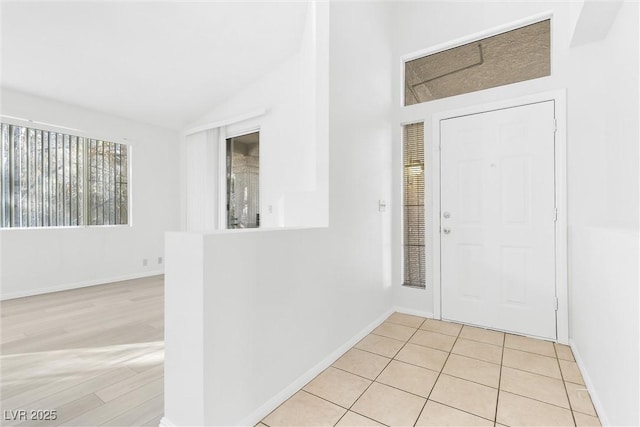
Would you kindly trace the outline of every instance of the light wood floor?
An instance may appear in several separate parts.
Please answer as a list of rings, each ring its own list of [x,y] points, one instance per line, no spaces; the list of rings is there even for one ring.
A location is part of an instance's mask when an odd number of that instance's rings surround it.
[[[100,425],[123,426],[158,426],[164,408],[163,369],[164,355],[163,276],[127,281],[0,302],[1,321],[0,364],[1,383],[0,388],[1,417],[0,424],[4,426],[96,426]],[[56,411],[56,420],[32,420],[32,416],[47,416],[47,411]],[[26,418],[21,416],[20,410],[26,411]],[[45,411],[33,414],[32,410]]]

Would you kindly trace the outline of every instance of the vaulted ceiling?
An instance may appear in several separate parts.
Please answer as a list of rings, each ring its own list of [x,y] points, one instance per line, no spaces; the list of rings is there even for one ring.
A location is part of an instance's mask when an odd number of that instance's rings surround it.
[[[190,2],[186,1],[102,2],[2,1],[1,6],[2,86],[131,119],[175,129],[181,128],[297,52],[304,29],[307,1],[271,2]]]

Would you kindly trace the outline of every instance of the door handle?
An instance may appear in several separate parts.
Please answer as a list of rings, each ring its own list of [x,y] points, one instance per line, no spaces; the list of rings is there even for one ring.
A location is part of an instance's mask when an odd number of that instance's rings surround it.
[[[443,228],[443,233],[445,234],[449,234],[451,233],[451,229],[449,228],[445,228],[447,227]]]

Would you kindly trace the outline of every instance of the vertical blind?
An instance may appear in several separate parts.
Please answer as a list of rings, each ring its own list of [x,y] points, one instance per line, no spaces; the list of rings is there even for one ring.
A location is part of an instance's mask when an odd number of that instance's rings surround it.
[[[1,170],[0,196],[2,207],[0,214],[0,227],[8,228],[128,224],[127,147],[122,144],[96,140],[55,132],[2,123],[0,144]]]
[[[425,226],[424,195],[425,191],[424,168],[424,122],[404,125],[403,152],[403,186],[404,268],[404,284],[410,286],[425,287]]]

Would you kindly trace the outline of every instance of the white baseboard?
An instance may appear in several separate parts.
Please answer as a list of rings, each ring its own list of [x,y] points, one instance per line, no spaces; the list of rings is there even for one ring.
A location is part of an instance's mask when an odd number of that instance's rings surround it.
[[[165,417],[163,416],[160,421],[159,426],[160,427],[178,427]]]
[[[165,274],[163,270],[156,270],[152,271],[127,275],[99,279],[49,287],[8,293],[9,294],[0,294],[0,301],[43,294],[87,287],[128,280]]]
[[[420,310],[410,309],[402,307],[396,306],[394,309],[395,312],[406,314],[433,319],[435,315],[431,312],[422,311]]]
[[[599,418],[602,426],[611,426],[605,412],[604,408],[595,388],[575,343],[571,338],[569,344],[573,352],[574,357],[585,382],[586,387],[589,392],[592,402]]]
[[[331,365],[340,357],[383,322],[396,310],[389,310],[372,322],[352,338],[337,349],[328,356],[297,379],[240,422],[240,426],[254,426],[270,413],[304,386],[315,377]]]

